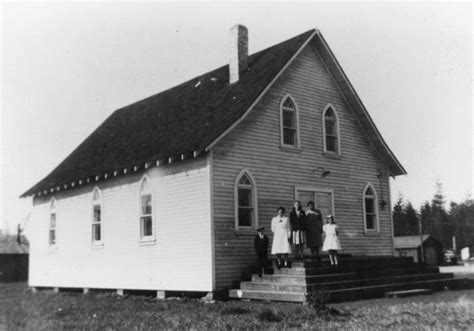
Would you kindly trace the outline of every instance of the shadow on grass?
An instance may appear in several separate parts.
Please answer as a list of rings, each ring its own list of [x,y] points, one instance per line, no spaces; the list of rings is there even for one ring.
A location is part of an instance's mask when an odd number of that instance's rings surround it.
[[[279,322],[283,320],[284,319],[281,315],[270,309],[265,309],[258,314],[258,320],[262,322]]]
[[[306,295],[306,299],[309,306],[313,308],[317,316],[324,320],[345,320],[351,317],[352,314],[348,311],[341,310],[334,308],[330,307],[327,305],[330,299],[330,292],[325,288],[312,288]]]
[[[220,314],[225,315],[242,315],[249,314],[250,312],[250,310],[244,308],[238,307],[228,307],[220,310]]]

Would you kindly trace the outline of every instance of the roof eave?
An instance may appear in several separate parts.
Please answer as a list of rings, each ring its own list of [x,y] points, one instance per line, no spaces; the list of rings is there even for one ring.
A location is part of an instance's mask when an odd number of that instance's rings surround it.
[[[333,69],[333,74],[340,76],[348,89],[352,95],[356,102],[355,106],[359,108],[365,116],[365,118],[369,124],[376,136],[389,160],[390,175],[393,176],[406,175],[407,173],[404,168],[395,156],[384,140],[374,123],[368,112],[348,78],[333,53],[329,46],[320,32],[316,31],[317,40],[323,45],[322,49],[326,51],[329,57],[337,70],[335,73]],[[331,67],[328,68],[331,70]]]

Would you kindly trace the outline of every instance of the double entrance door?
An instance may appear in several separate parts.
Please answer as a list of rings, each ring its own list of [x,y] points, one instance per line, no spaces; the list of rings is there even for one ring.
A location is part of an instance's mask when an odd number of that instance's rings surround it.
[[[304,187],[295,187],[295,198],[300,201],[306,211],[308,201],[314,201],[316,209],[320,209],[323,219],[323,223],[327,215],[334,215],[334,207],[333,190],[329,189],[316,188]]]

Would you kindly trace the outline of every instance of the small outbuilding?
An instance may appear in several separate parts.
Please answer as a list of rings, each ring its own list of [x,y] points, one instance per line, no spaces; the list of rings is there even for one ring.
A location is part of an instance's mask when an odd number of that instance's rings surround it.
[[[398,256],[406,256],[413,257],[414,262],[424,262],[430,265],[436,265],[441,264],[443,255],[443,248],[440,242],[427,233],[422,236],[404,236],[394,237],[394,244],[395,254]],[[423,254],[424,260],[421,259],[422,254],[421,245],[423,242]]]
[[[27,240],[24,236],[22,236],[0,234],[0,282],[26,281],[28,278],[29,244]]]
[[[460,250],[461,254],[461,259],[464,261],[470,260],[471,256],[471,252],[473,251],[472,246],[466,246]]]

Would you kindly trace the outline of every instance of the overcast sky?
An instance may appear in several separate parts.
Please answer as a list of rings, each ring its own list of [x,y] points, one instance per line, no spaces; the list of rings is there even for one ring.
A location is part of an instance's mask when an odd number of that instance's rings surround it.
[[[423,202],[432,198],[437,180],[441,181],[448,201],[463,201],[473,188],[472,67],[472,9],[470,3],[345,3],[223,3],[170,4],[162,3],[2,3],[1,36],[1,197],[1,218],[11,226],[23,221],[32,207],[29,199],[17,199],[21,194],[45,176],[56,166],[116,109],[168,88],[226,63],[229,28],[238,22],[248,27],[250,54],[313,28],[319,28],[369,112],[385,140],[409,174],[392,181],[392,201],[401,193],[417,207]]]

